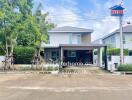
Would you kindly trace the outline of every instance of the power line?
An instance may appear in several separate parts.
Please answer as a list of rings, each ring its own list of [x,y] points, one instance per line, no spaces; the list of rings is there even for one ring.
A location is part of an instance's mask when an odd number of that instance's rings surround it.
[[[104,21],[108,19],[109,21],[109,18],[104,18],[106,19],[102,18],[95,18],[97,19],[91,18],[86,18],[74,19],[73,17],[73,20],[71,16],[71,18],[67,17],[66,16],[64,20],[64,17],[60,18],[56,17],[55,18],[51,18],[47,20],[56,21],[60,21],[67,22],[80,21],[85,21],[83,22],[88,21]],[[113,20],[118,20],[118,18],[110,18]]]

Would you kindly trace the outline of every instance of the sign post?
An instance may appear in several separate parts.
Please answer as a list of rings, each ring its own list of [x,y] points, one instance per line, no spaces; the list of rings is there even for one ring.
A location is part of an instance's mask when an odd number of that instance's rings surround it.
[[[123,64],[124,62],[124,51],[123,48],[124,50],[123,45],[123,30],[122,23],[124,12],[123,10],[125,9],[120,5],[116,5],[110,8],[111,10],[111,16],[119,17],[120,27],[120,64]]]

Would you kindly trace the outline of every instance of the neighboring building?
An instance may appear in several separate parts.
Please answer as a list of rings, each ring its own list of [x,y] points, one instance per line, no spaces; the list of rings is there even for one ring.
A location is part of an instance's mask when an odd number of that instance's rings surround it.
[[[116,48],[120,48],[120,29],[118,29],[116,30],[110,34],[109,34],[102,38],[102,42],[105,44],[109,45]],[[126,25],[128,26],[124,26],[123,29],[123,36],[124,48],[126,48],[130,50],[132,50],[132,25]]]
[[[74,63],[79,62],[77,63],[90,64],[94,64],[93,55],[93,51],[94,49],[98,49],[98,65],[101,66],[102,66],[102,61],[101,48],[104,47],[105,47],[106,50],[106,46],[105,45],[97,44],[91,44],[91,33],[94,31],[91,29],[87,29],[74,27],[68,26],[63,26],[65,27],[61,27],[55,28],[49,31],[49,44],[46,44],[42,43],[42,48],[43,46],[45,50],[45,54],[44,57],[46,62],[49,62],[51,60],[59,62],[63,62],[68,63],[66,62]],[[107,61],[106,59],[105,65],[107,65]]]
[[[103,38],[100,38],[91,42],[94,44],[103,44],[102,39]]]
[[[104,44],[111,47],[116,48],[120,48],[120,29],[118,29],[113,32],[107,35],[100,40],[102,40],[102,44]],[[129,50],[129,54],[132,55],[132,25],[127,25],[123,27],[123,37],[124,49],[128,49]]]

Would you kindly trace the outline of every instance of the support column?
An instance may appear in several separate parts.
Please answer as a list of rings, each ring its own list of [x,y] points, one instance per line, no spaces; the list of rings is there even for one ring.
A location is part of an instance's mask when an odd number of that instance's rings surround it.
[[[93,48],[93,54],[92,52],[93,56],[93,64],[95,65],[96,64],[95,61],[95,57],[94,52],[95,52]]]
[[[105,69],[106,71],[108,69],[108,65],[107,54],[107,46],[105,46],[104,49],[104,57]]]
[[[60,64],[62,65],[60,65],[62,68],[63,60],[63,48],[61,46],[60,55]]]
[[[99,48],[98,51],[98,66],[101,67],[102,67],[102,48]]]

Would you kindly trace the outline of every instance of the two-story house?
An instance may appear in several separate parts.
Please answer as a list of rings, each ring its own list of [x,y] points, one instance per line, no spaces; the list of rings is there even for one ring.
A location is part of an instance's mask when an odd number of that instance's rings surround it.
[[[103,47],[107,48],[106,47],[105,45],[97,44],[91,44],[91,34],[93,31],[92,29],[88,29],[73,27],[69,26],[65,26],[63,27],[58,27],[53,29],[49,31],[49,43],[47,44],[42,43],[42,47],[44,47],[44,53],[45,51],[44,57],[46,62],[50,62],[48,61],[52,60],[57,62],[62,61],[60,62],[71,63],[78,63],[89,64],[93,64],[93,51],[94,49],[98,49],[99,53],[99,57],[98,64],[100,67],[102,63],[101,48]]]
[[[102,43],[114,48],[120,48],[120,29],[118,29],[113,32],[109,34],[102,38]],[[129,50],[129,54],[132,55],[132,25],[127,25],[123,27],[123,37],[124,49],[128,49]]]

